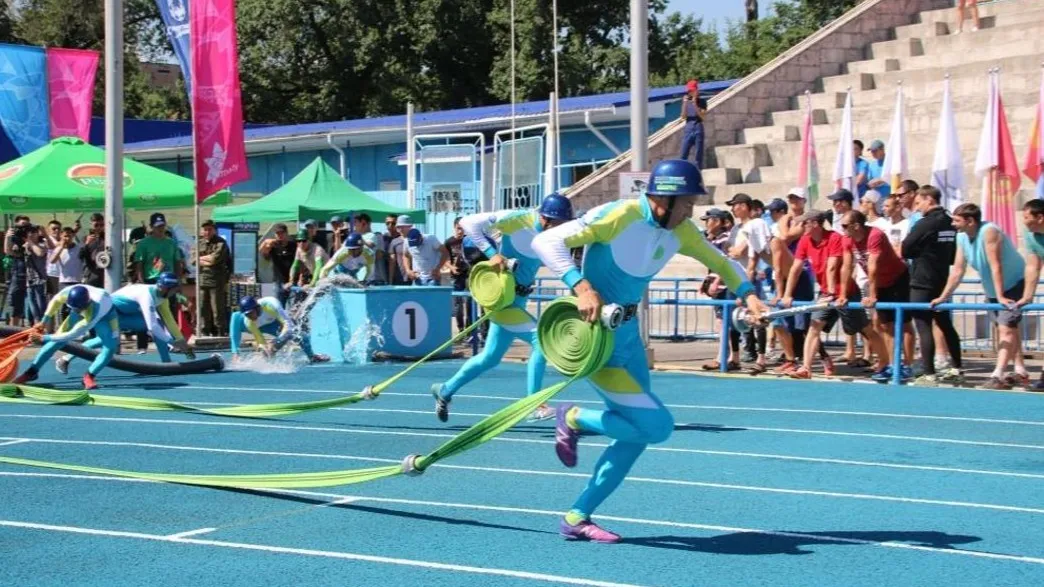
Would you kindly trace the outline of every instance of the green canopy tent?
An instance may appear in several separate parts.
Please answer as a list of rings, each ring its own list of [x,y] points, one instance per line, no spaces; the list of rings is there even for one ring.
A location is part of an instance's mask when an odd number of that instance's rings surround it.
[[[105,151],[74,137],[61,137],[30,153],[0,166],[0,212],[12,213],[103,210],[105,201]],[[124,162],[124,208],[137,210],[191,208],[195,203],[195,184],[193,180],[126,158]],[[230,201],[227,189],[208,199],[205,205],[220,205]]]
[[[214,210],[213,219],[218,222],[290,222],[311,219],[324,222],[335,216],[349,214],[367,213],[374,218],[390,214],[406,214],[416,223],[424,223],[426,213],[422,210],[407,210],[390,205],[370,196],[343,178],[318,156],[314,161],[287,183],[268,195],[247,204],[220,207]]]

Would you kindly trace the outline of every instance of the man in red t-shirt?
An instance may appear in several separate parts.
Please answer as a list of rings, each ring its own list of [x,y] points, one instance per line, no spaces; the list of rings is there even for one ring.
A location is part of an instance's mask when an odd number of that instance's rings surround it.
[[[824,229],[824,223],[829,220],[829,213],[811,211],[794,220],[801,223],[804,231],[794,255],[795,259],[782,303],[787,308],[793,303],[793,286],[797,281],[803,261],[807,260],[812,268],[819,286],[819,301],[832,301],[838,298],[845,299],[853,295],[858,297],[858,289],[850,277],[842,281],[840,271],[842,252],[842,238],[840,234]],[[805,342],[804,365],[790,375],[795,378],[806,379],[811,377],[811,364],[822,332],[830,330],[839,319],[845,332],[852,335],[861,332],[875,349],[881,349],[881,339],[871,327],[865,311],[847,308],[833,307],[813,312],[811,327]],[[830,359],[824,359],[824,367],[829,374],[834,370]],[[842,297],[838,295],[840,283],[845,283],[845,293]]]
[[[883,231],[867,225],[867,217],[861,211],[853,211],[846,214],[841,221],[845,235],[842,240],[842,260],[841,279],[850,279],[857,264],[868,278],[866,296],[862,301],[864,308],[871,309],[878,302],[909,302],[910,278],[907,266],[898,256]],[[878,322],[877,326],[887,350],[887,356],[878,358],[886,370],[894,351],[894,332],[895,310],[877,310]],[[887,380],[891,372],[882,371],[873,378]],[[911,312],[904,312],[903,323],[908,325],[912,319]],[[838,303],[847,303],[847,296],[840,296]]]

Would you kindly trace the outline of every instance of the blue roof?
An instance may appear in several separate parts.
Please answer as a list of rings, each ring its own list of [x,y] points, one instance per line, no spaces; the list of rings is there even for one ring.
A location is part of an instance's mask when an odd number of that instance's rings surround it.
[[[245,133],[246,140],[275,139],[346,132],[391,131],[406,129],[406,115],[391,116],[330,122],[248,128]],[[510,118],[512,108],[510,104],[498,105],[430,112],[415,113],[413,123],[415,128],[437,125],[473,125],[496,122]],[[625,107],[631,103],[629,91],[596,95],[565,98],[559,100],[559,112],[567,112]],[[147,150],[191,147],[191,136],[178,137],[126,144],[125,150],[130,153]],[[516,103],[514,107],[516,117],[533,116],[548,113],[550,100]],[[685,92],[685,85],[665,88],[650,89],[649,102],[664,101],[681,97]],[[713,94],[725,90],[739,80],[705,82],[700,85],[701,93]]]

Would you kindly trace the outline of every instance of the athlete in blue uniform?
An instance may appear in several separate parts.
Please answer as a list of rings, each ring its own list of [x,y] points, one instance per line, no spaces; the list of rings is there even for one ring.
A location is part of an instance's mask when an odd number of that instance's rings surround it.
[[[528,362],[528,394],[540,391],[546,362],[537,342],[535,318],[527,312],[526,307],[538,271],[542,265],[532,248],[533,239],[543,231],[573,219],[572,205],[569,199],[556,193],[548,196],[537,209],[504,211],[469,215],[460,220],[461,227],[472,242],[484,244],[483,253],[501,271],[507,270],[508,259],[514,259],[516,263],[513,274],[516,283],[515,300],[510,307],[494,313],[490,320],[492,324],[482,352],[469,359],[454,376],[445,382],[433,385],[431,390],[435,400],[435,414],[443,422],[448,421],[449,403],[459,389],[485,372],[499,364],[515,339],[522,339],[529,343],[533,350]],[[548,404],[536,409],[533,419],[540,420],[554,417],[554,411]],[[495,230],[501,234],[501,243],[499,252],[493,245],[492,235]]]
[[[348,274],[359,282],[364,283],[372,280],[374,273],[374,254],[368,247],[364,246],[363,235],[352,231],[347,237],[344,244],[318,272],[318,279],[325,278],[331,271],[337,274]]]
[[[273,355],[277,350],[290,341],[293,335],[293,324],[290,317],[276,298],[272,297],[255,298],[251,296],[244,296],[239,301],[239,310],[233,313],[230,320],[230,344],[233,360],[239,357],[241,339],[245,329],[253,335],[258,348],[267,356]],[[313,352],[306,332],[300,339],[300,345],[310,362],[317,363],[330,361],[330,357]],[[275,337],[272,342],[266,342],[265,333]]]
[[[590,322],[598,321],[603,303],[614,303],[625,307],[625,320],[615,333],[615,348],[605,367],[588,378],[607,406],[603,411],[564,405],[556,410],[556,453],[565,466],[574,467],[577,462],[577,443],[581,432],[605,435],[613,440],[597,462],[589,484],[560,523],[560,533],[567,539],[614,543],[621,537],[590,522],[591,513],[616,489],[647,445],[666,441],[673,431],[673,416],[651,390],[648,364],[635,313],[650,280],[678,253],[698,260],[723,279],[731,292],[746,303],[755,320],[766,310],[751,284],[745,278],[744,268],[726,258],[704,238],[691,219],[696,196],[705,193],[700,172],[690,161],[666,160],[654,166],[645,197],[617,201],[596,207],[582,217],[536,236],[532,246],[538,257],[577,294],[580,314]],[[576,269],[569,249],[586,246],[582,270]]]
[[[111,296],[103,289],[85,285],[75,285],[64,288],[52,299],[46,311],[43,321],[44,326],[53,323],[63,304],[71,310],[70,314],[58,328],[56,334],[44,335],[37,333],[30,335],[30,341],[44,343],[43,348],[39,351],[29,367],[15,379],[15,383],[22,384],[37,380],[39,368],[68,342],[75,340],[87,334],[89,330],[94,329],[97,339],[101,340],[101,351],[89,367],[83,378],[84,387],[89,390],[96,389],[95,376],[110,362],[118,347],[118,321]]]

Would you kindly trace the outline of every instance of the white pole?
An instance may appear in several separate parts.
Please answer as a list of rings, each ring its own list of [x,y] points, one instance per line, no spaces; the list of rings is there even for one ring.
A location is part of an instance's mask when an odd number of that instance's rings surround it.
[[[647,114],[648,100],[648,75],[647,71],[648,59],[648,0],[631,0],[630,7],[631,44],[630,63],[630,129],[632,156],[631,171],[636,172],[645,171],[648,163],[648,118]],[[649,349],[649,293],[647,289],[642,299],[639,315],[643,345]]]
[[[407,105],[406,133],[408,166],[407,167],[407,195],[410,208],[416,208],[414,184],[415,182],[415,167],[416,163],[415,158],[416,154],[415,149],[413,131],[413,118],[414,110],[413,103],[410,101]]]
[[[123,161],[123,7],[122,0],[105,0],[104,16],[105,38],[105,93],[106,181],[105,214],[108,225],[105,244],[111,260],[105,276],[106,289],[111,292],[119,288],[122,282],[123,260],[122,246],[123,240]]]
[[[556,164],[557,139],[558,133],[557,125],[556,96],[554,92],[552,92],[549,99],[549,118],[547,146],[545,152],[545,162],[544,193],[545,197],[555,191],[557,182],[556,177],[557,173]]]
[[[510,198],[505,207],[508,208],[514,208],[515,199],[517,195],[516,178],[516,157],[515,142],[518,138],[515,136],[516,120],[516,70],[515,27],[515,0],[511,0],[510,5],[510,49],[511,53],[510,58],[510,70],[511,128],[511,187]],[[535,202],[530,202],[531,206]]]
[[[559,80],[559,70],[560,34],[557,16],[557,0],[553,0],[552,4],[553,14],[553,22],[554,60],[553,64],[554,72],[554,88],[551,107],[553,111],[553,118],[552,122],[554,149],[553,167],[554,177],[552,184],[552,190],[557,190],[560,185],[561,161],[561,137],[559,125],[559,113],[558,102],[560,97]]]

